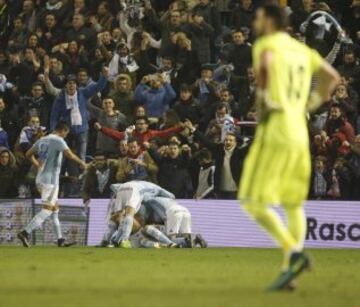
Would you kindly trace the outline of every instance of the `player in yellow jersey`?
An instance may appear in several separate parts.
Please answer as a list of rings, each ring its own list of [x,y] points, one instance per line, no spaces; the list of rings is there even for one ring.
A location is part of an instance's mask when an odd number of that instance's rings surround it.
[[[306,229],[306,220],[302,202],[307,198],[311,168],[308,133],[306,115],[321,105],[323,101],[328,100],[339,80],[339,75],[316,51],[297,41],[283,31],[286,25],[282,9],[274,4],[258,8],[254,24],[254,30],[258,37],[253,47],[253,61],[258,85],[256,97],[257,111],[259,115],[259,122],[253,144],[247,157],[242,175],[239,196],[242,206],[273,238],[282,248],[284,255],[282,273],[267,290],[278,290],[287,288],[295,278],[309,266],[309,258],[303,251]],[[269,206],[282,205],[285,210],[288,222],[286,227],[275,211]],[[317,85],[310,94],[312,77],[316,75]]]

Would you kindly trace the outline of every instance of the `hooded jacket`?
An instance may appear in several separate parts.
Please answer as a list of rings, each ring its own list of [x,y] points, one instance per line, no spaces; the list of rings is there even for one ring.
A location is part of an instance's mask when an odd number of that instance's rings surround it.
[[[15,158],[11,152],[5,147],[0,147],[0,155],[5,152],[8,152],[10,157],[8,165],[4,166],[0,164],[0,198],[9,198],[16,197],[17,195],[18,169],[16,165]]]

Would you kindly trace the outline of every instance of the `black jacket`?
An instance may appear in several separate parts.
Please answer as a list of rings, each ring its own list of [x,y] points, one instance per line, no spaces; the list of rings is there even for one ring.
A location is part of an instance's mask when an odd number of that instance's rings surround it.
[[[192,189],[191,178],[188,169],[189,164],[189,160],[187,156],[181,155],[177,159],[172,159],[168,157],[162,157],[154,150],[150,150],[149,152],[151,156],[159,167],[158,178],[159,185],[163,188],[169,191],[174,194],[178,198],[186,198],[193,195],[189,195]]]
[[[197,129],[194,133],[195,137],[212,152],[215,163],[214,188],[215,192],[218,192],[220,190],[221,178],[222,173],[225,154],[224,144],[219,144],[213,143],[206,137],[200,132]],[[248,150],[248,147],[240,148],[236,147],[233,152],[230,162],[231,170],[233,179],[238,186],[240,182],[240,178],[243,167],[244,160]]]

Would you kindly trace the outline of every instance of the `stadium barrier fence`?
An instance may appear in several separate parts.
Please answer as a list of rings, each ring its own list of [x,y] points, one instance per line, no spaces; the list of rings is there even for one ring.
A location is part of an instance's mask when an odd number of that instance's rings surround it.
[[[240,247],[271,248],[276,246],[268,237],[241,209],[237,201],[215,200],[179,200],[180,204],[188,208],[192,215],[194,233],[201,233],[208,242],[210,247]],[[360,248],[360,202],[326,201],[307,201],[306,206],[308,229],[306,240],[306,246],[312,248]],[[62,225],[64,236],[70,240],[77,241],[79,245],[95,245],[99,243],[105,228],[105,220],[108,203],[108,199],[92,199],[89,211],[85,212],[81,199],[59,199],[61,206],[59,216]],[[22,199],[0,200],[0,245],[9,244],[19,244],[15,234],[26,225],[37,211],[41,209],[40,200]],[[36,231],[32,237],[33,243],[37,245],[44,245],[51,244],[55,241],[51,218],[44,225],[43,229]],[[280,211],[283,217],[282,209],[275,209]]]

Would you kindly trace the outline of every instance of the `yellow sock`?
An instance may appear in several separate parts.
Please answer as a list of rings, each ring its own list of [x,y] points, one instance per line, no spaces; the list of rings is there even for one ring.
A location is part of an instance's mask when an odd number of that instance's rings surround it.
[[[288,224],[288,229],[292,236],[295,240],[296,244],[296,249],[303,250],[306,233],[306,219],[304,210],[302,206],[286,206],[285,211],[287,216]],[[284,271],[289,267],[290,253],[285,253],[282,267]]]
[[[251,205],[243,206],[254,218],[278,243],[282,248],[285,254],[289,254],[292,250],[296,248],[297,243],[282,221],[279,215],[273,210],[267,207],[261,208]]]

